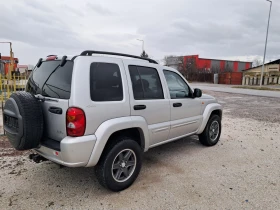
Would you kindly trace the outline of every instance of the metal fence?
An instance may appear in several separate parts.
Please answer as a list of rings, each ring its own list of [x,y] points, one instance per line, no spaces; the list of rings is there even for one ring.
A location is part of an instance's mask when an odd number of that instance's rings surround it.
[[[240,85],[242,84],[242,80],[243,74],[242,72],[226,72],[222,73],[219,73],[219,80],[218,78],[219,84],[225,84]]]
[[[0,74],[0,100],[1,104],[5,103],[5,101],[9,98],[12,93],[17,91],[24,90],[27,82],[27,80],[26,76],[13,76],[9,79],[4,76]]]
[[[27,78],[26,76],[22,76],[14,75],[10,77],[12,78],[7,78],[7,77],[1,74],[0,75],[0,104],[2,112],[1,110],[0,114],[0,135],[2,135],[4,134],[3,123],[3,115],[2,111],[6,101],[11,95],[13,92],[24,90],[27,82]]]
[[[184,76],[188,79],[187,80],[194,82],[204,82],[213,83],[214,81],[214,73],[208,72],[201,72],[197,71],[199,72],[190,72],[186,74],[188,75]]]

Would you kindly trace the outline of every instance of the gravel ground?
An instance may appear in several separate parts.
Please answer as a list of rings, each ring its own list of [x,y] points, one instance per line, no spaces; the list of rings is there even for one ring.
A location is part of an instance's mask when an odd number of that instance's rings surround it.
[[[279,168],[280,156],[280,99],[267,98],[207,91],[210,94],[218,98],[225,108],[223,119],[223,129],[220,142],[214,147],[208,148],[200,145],[196,136],[190,137],[149,150],[144,156],[143,168],[136,182],[127,190],[117,193],[112,193],[100,187],[94,175],[92,168],[62,168],[52,162],[45,162],[38,164],[33,163],[26,158],[27,154],[19,155],[11,152],[6,144],[0,142],[0,154],[7,154],[0,157],[0,209],[280,209],[280,172]]]

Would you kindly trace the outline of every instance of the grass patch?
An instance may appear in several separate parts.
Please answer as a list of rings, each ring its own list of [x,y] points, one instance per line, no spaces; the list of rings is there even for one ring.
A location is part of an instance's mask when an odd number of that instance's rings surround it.
[[[231,88],[236,88],[247,89],[262,90],[276,91],[280,91],[280,89],[272,88],[264,87],[250,86],[234,86]]]

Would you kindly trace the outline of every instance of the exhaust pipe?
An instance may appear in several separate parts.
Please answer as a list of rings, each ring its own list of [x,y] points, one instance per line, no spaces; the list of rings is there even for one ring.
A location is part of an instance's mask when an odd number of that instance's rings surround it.
[[[48,159],[47,159],[42,156],[38,154],[30,154],[29,157],[30,160],[32,160],[36,163],[40,163],[44,161],[48,161]]]

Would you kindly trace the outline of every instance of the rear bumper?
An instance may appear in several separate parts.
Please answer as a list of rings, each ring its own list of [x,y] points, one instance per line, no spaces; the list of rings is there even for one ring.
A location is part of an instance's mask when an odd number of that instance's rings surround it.
[[[68,136],[63,139],[60,143],[60,151],[59,151],[43,146],[37,149],[33,149],[35,152],[48,159],[59,164],[70,167],[83,167],[87,165],[91,155],[96,142],[96,136],[94,135],[87,135],[89,136],[75,137],[70,137]]]

